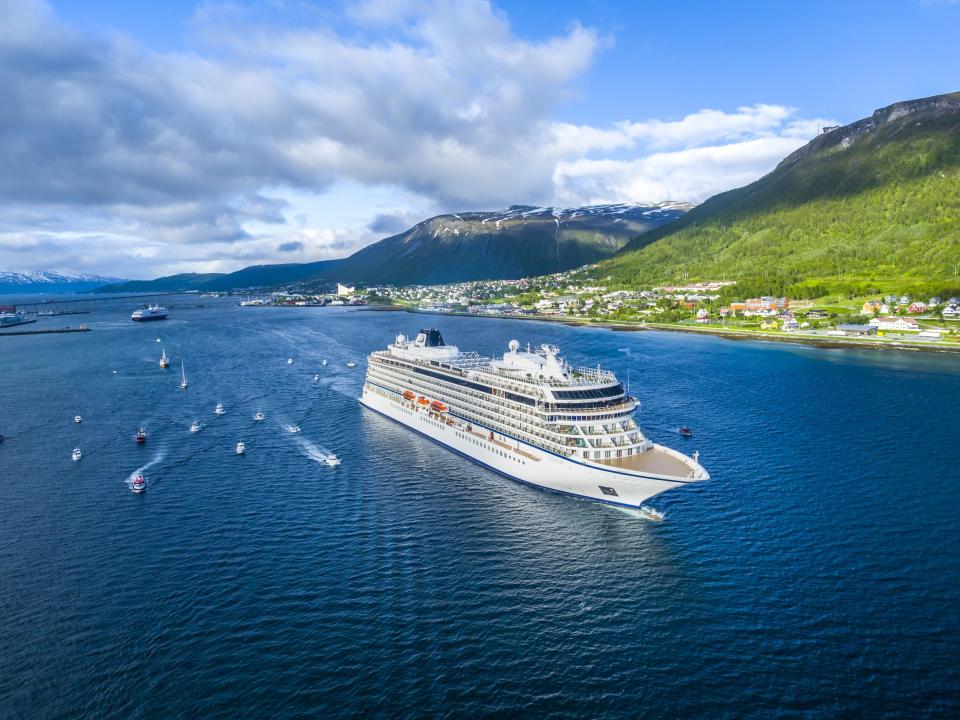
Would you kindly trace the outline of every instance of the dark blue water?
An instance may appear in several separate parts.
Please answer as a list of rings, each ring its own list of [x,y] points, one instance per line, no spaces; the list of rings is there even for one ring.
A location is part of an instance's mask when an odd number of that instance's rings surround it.
[[[178,310],[168,322],[140,325],[128,321],[129,308],[85,316],[94,333],[0,339],[0,548],[0,716],[5,718],[468,717],[933,717],[960,713],[960,442],[960,361],[954,356],[816,350],[659,333],[618,333],[538,323],[334,309],[241,309],[226,306]],[[572,362],[614,368],[642,401],[641,422],[654,439],[700,455],[713,480],[656,497],[668,521],[651,523],[610,508],[531,488],[491,473],[358,406],[366,353],[428,322],[439,326],[449,342],[487,353],[502,352],[508,339],[557,343]],[[138,497],[125,482],[144,465],[150,489]],[[176,387],[181,357],[192,384],[185,393]],[[159,338],[175,365],[159,371]],[[139,424],[151,434],[145,448],[131,441]],[[331,450],[344,460],[336,469],[317,461]],[[682,424],[695,429],[689,441],[671,431]],[[198,436],[187,431],[194,418],[208,423]],[[240,438],[249,445],[246,458],[232,454]],[[219,399],[229,413],[217,420],[211,411]],[[75,445],[85,452],[79,464],[69,459]],[[269,418],[258,426],[250,418],[259,409]]]

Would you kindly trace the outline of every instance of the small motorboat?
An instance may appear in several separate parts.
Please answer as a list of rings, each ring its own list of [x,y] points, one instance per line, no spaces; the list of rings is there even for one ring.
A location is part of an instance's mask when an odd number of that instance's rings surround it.
[[[349,361],[345,364],[347,368],[355,368],[357,364],[357,363],[353,361]]]
[[[141,444],[146,443],[147,435],[145,429],[142,427],[137,430],[135,435],[135,439],[136,443]]]
[[[293,433],[299,433],[301,428],[297,425],[291,425],[287,427],[288,432]]]
[[[136,493],[141,493],[145,491],[146,487],[146,480],[142,474],[137,474],[133,480],[131,484],[131,489]]]
[[[692,437],[693,433],[691,429],[687,426],[683,426],[678,429],[678,434],[684,437]]]
[[[332,467],[340,465],[341,461],[335,454],[331,453],[324,460],[325,464]]]
[[[156,338],[156,342],[159,343],[161,342],[161,338],[157,337],[159,338]]]
[[[642,505],[639,509],[640,513],[649,519],[657,521],[662,521],[666,518],[664,513],[647,505]]]
[[[78,424],[82,422],[82,418],[80,415],[76,415],[74,418],[74,422]]]
[[[235,452],[237,455],[241,455],[245,454],[246,448],[244,441],[238,441],[235,447]]]
[[[325,367],[328,365],[328,361],[327,359],[323,359],[321,364],[322,364],[323,367]]]
[[[314,381],[317,382],[319,381],[320,377],[318,374],[315,374],[314,377]]]
[[[225,414],[225,410],[222,403],[218,402],[215,407],[214,413],[219,416]]]
[[[169,359],[165,352],[163,348],[161,357],[159,362],[159,366],[161,369],[165,369],[169,367],[170,363]]]
[[[259,411],[254,414],[253,418],[255,422],[259,422],[264,421],[266,417],[264,413]]]
[[[292,365],[293,363],[294,362],[292,357],[288,357],[287,362],[288,365]]]
[[[118,372],[115,368],[112,372],[114,375],[118,374]]]
[[[72,454],[72,460],[74,461],[78,461],[82,458],[82,454],[80,448],[74,448]]]
[[[194,421],[190,427],[190,433],[197,433],[202,430],[203,426],[199,421]]]

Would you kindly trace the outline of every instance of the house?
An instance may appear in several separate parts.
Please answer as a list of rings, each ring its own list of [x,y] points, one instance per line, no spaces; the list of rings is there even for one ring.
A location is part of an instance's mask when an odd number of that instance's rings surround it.
[[[706,323],[710,322],[710,314],[706,309],[702,309],[702,308],[697,311],[695,319],[697,323]]]
[[[879,310],[881,306],[881,302],[876,300],[864,302],[860,314],[867,316],[872,316],[876,314]]]
[[[942,316],[944,320],[960,320],[960,305],[948,305],[942,312]]]
[[[806,318],[811,320],[816,319],[824,319],[828,317],[828,313],[823,310],[811,310],[806,313]]]
[[[799,330],[800,326],[795,317],[791,315],[787,315],[782,318],[782,330],[787,331]]]
[[[896,304],[898,298],[894,295],[887,295],[884,299],[885,303],[888,305],[892,305]]]
[[[900,297],[899,302],[900,305],[909,305],[911,301],[911,297],[909,295],[905,294]]]
[[[879,332],[916,332],[920,330],[917,322],[914,318],[900,317],[881,317],[870,320],[870,325],[876,327]]]
[[[836,329],[839,333],[848,336],[862,336],[875,335],[877,332],[877,326],[870,324],[865,325],[849,324],[839,324]]]
[[[927,302],[928,307],[935,307],[940,305],[942,301],[940,297],[934,296],[929,299],[928,304]]]
[[[927,305],[921,301],[915,301],[908,307],[908,312],[915,314],[920,314],[926,312],[927,308]]]

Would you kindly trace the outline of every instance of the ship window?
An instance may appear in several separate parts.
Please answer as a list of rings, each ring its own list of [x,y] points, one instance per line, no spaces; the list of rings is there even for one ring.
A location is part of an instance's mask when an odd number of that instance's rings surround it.
[[[605,486],[598,486],[601,491],[604,495],[611,496],[618,496],[617,491],[613,488]]]

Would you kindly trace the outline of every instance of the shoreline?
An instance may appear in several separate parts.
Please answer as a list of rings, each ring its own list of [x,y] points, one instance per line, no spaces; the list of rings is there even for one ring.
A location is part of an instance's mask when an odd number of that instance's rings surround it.
[[[789,343],[823,349],[857,349],[946,353],[960,353],[960,343],[940,344],[934,342],[922,343],[899,340],[871,339],[859,339],[848,337],[814,336],[797,333],[764,333],[755,331],[718,328],[701,328],[659,323],[598,322],[593,320],[583,320],[533,315],[522,316],[488,315],[459,312],[447,312],[441,313],[406,307],[405,312],[437,316],[452,316],[550,322],[576,327],[600,328],[620,332],[661,331],[713,336],[736,341],[762,341]],[[373,306],[371,310],[381,311],[384,306]],[[401,309],[396,306],[385,306],[391,309]]]

